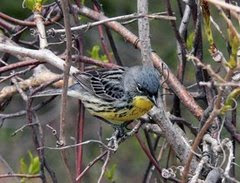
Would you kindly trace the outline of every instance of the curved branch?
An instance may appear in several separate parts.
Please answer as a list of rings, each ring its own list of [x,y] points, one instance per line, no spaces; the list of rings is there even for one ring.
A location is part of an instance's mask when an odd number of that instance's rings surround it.
[[[15,24],[23,26],[34,27],[36,26],[36,23],[33,21],[22,20],[14,18],[8,15],[1,12],[0,13],[0,17],[5,20],[8,21],[9,21]],[[59,20],[60,20],[61,16],[61,14],[59,11],[55,16],[44,22],[44,25],[50,25]]]

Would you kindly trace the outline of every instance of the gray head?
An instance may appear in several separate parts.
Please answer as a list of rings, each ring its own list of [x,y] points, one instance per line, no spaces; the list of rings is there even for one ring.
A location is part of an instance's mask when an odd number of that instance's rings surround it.
[[[124,87],[126,94],[132,97],[139,96],[145,96],[149,98],[152,102],[156,104],[156,99],[158,95],[158,90],[160,87],[159,78],[157,72],[154,68],[147,66],[136,66],[129,68],[126,73],[123,81],[124,83]]]

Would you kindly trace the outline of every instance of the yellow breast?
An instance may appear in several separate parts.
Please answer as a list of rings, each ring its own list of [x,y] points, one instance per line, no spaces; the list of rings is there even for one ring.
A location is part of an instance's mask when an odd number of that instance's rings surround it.
[[[147,97],[143,96],[137,96],[135,97],[134,97],[132,102],[132,106],[131,108],[121,109],[120,111],[114,112],[103,112],[95,114],[94,114],[114,123],[119,123],[129,121],[136,119],[140,117],[149,111],[153,106],[153,104]]]

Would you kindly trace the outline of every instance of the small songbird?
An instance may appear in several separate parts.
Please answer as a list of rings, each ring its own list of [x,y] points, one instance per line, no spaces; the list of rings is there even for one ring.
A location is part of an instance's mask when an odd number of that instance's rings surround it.
[[[154,68],[147,66],[136,66],[132,67],[122,67],[110,70],[106,69],[99,69],[91,71],[78,73],[72,75],[76,78],[76,83],[69,87],[67,95],[73,97],[80,99],[84,105],[87,110],[93,115],[104,119],[114,124],[120,124],[131,121],[140,117],[146,113],[156,104],[156,100],[158,96],[158,92],[160,85],[159,78],[157,72]],[[62,89],[56,89],[52,90],[43,91],[35,96],[43,96],[58,95],[62,93]]]

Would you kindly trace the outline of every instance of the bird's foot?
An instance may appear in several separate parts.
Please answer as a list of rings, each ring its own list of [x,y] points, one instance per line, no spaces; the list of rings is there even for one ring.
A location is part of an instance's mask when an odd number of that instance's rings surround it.
[[[107,139],[109,141],[108,146],[109,147],[115,150],[117,150],[118,146],[119,143],[125,140],[128,136],[128,135],[126,130],[130,130],[127,127],[127,125],[130,123],[124,123],[120,125],[114,124],[112,125],[114,129],[114,132],[111,137]]]

